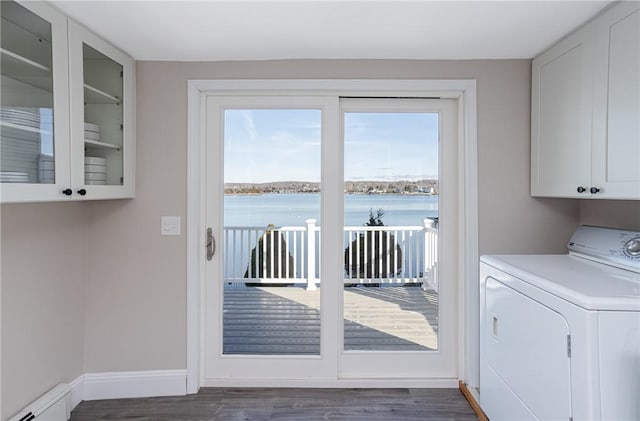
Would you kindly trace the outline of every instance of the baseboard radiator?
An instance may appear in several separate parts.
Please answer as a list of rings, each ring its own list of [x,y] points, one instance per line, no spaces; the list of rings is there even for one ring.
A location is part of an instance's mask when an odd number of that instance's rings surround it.
[[[61,383],[28,406],[8,421],[67,421],[70,416],[70,388],[68,384]]]

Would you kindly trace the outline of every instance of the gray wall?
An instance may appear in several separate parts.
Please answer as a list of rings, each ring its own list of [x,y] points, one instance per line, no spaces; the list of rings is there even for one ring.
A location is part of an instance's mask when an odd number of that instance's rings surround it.
[[[74,203],[54,203],[50,204],[23,204],[1,205],[2,224],[1,228],[2,326],[2,411],[1,418],[6,419],[60,382],[69,382],[84,373],[85,280],[87,275],[88,251],[88,229],[87,204]]]
[[[598,200],[581,200],[579,208],[580,210],[580,225],[590,225],[615,228],[640,231],[640,201]]]

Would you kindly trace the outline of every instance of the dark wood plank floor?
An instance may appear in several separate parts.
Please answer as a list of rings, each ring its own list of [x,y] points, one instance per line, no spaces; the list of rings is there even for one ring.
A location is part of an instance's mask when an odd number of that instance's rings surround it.
[[[361,421],[423,421],[443,420],[476,421],[477,418],[460,391],[456,389],[322,389],[300,388],[202,388],[198,394],[180,397],[171,397],[90,401],[83,402],[72,412],[71,421],[124,420],[166,421],[243,420],[278,420],[301,421],[324,420]]]

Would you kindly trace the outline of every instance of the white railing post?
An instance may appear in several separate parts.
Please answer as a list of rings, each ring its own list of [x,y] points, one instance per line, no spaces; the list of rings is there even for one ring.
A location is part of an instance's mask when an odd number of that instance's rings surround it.
[[[432,255],[431,251],[430,230],[433,226],[434,221],[430,219],[426,218],[423,221],[423,225],[424,237],[423,239],[424,243],[423,270],[425,281],[422,286],[423,290],[426,290],[426,285],[431,278],[432,274],[431,270],[433,266],[433,262],[431,260]]]
[[[316,290],[315,275],[315,240],[316,224],[317,220],[312,218],[305,221],[307,225],[307,285],[306,290]]]
[[[424,228],[424,267],[425,281],[422,285],[424,290],[428,283],[429,287],[437,292],[438,290],[437,261],[437,234],[434,227],[435,221],[427,218],[423,220]]]

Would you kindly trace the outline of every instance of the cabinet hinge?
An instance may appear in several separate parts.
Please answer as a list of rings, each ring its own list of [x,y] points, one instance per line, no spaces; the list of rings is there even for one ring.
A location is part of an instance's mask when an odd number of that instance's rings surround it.
[[[571,335],[567,335],[567,354],[568,358],[571,358]]]
[[[123,128],[123,124],[120,124],[120,129],[122,132]]]
[[[123,78],[123,71],[120,71],[120,77]]]

